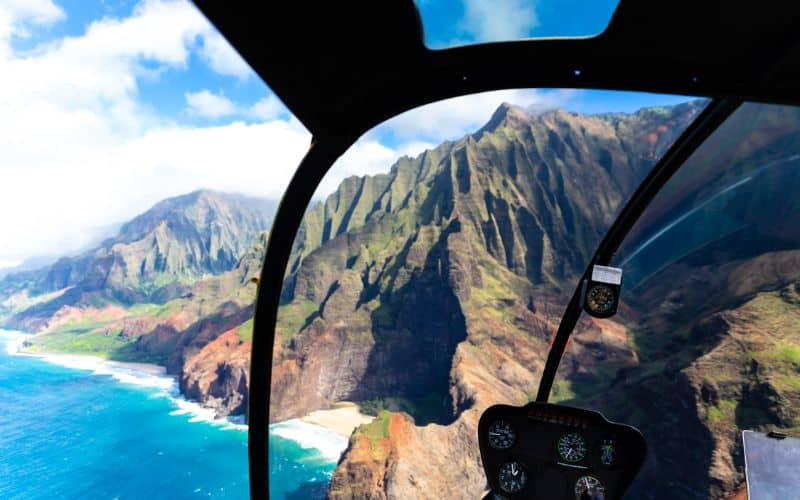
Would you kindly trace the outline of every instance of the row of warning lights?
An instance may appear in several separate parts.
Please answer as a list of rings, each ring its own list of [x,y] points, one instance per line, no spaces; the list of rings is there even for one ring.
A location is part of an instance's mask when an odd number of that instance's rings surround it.
[[[558,415],[537,411],[528,411],[528,417],[539,420],[544,422],[576,427],[585,428],[590,424],[589,420],[582,418],[563,415]]]

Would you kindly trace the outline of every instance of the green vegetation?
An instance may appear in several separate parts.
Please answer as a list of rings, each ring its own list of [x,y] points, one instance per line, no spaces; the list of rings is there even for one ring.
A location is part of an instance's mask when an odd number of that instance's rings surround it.
[[[132,339],[122,336],[119,330],[113,330],[101,333],[97,332],[83,333],[73,330],[40,335],[33,338],[25,348],[32,353],[59,353],[85,355],[89,355],[111,360],[141,362],[157,364],[163,364],[167,361],[165,357],[147,354],[137,350]]]
[[[386,410],[381,410],[375,419],[371,423],[362,425],[357,432],[367,437],[374,457],[379,459],[385,456],[386,452],[381,442],[384,439],[389,437],[392,413]]]
[[[775,360],[791,363],[800,366],[800,346],[792,344],[783,344],[775,351],[774,356]]]
[[[789,391],[800,392],[800,374],[796,374],[792,375],[785,375],[777,377],[773,381],[773,383],[776,388],[781,391]]]
[[[366,415],[373,416],[379,416],[383,411],[398,412],[405,412],[413,417],[417,425],[423,425],[430,422],[437,422],[447,410],[446,405],[448,398],[444,395],[435,393],[431,393],[423,397],[414,399],[399,397],[391,397],[379,398],[363,401],[357,403],[361,412]]]
[[[241,342],[252,342],[253,335],[254,319],[252,318],[247,321],[238,327],[237,331],[237,335]]]
[[[733,424],[734,422],[736,409],[738,404],[737,401],[723,399],[719,401],[717,405],[712,405],[708,406],[708,419],[710,424],[715,426],[723,424]]]
[[[278,313],[278,328],[283,340],[287,341],[296,335],[314,313],[318,311],[319,305],[303,297],[297,297],[293,302],[280,306]]]
[[[170,307],[166,304],[139,303],[126,308],[130,316],[143,317],[143,316],[152,317],[158,317],[168,312]]]
[[[553,403],[558,403],[567,401],[575,398],[576,394],[573,388],[572,382],[566,379],[558,377],[554,380],[549,400]],[[529,401],[535,400],[536,394],[530,394]]]
[[[374,399],[358,402],[359,409],[361,413],[371,416],[378,416],[380,412],[386,409],[383,399]]]

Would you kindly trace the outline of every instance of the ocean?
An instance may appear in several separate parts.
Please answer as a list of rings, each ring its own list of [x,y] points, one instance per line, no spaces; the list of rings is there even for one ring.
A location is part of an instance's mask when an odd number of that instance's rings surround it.
[[[246,426],[226,421],[215,421],[211,412],[180,398],[173,378],[153,375],[82,358],[42,358],[12,354],[22,335],[0,330],[0,499],[142,499],[249,498]],[[298,421],[290,421],[270,426],[270,482],[272,499],[322,499],[337,459],[346,445],[345,439],[325,429]]]

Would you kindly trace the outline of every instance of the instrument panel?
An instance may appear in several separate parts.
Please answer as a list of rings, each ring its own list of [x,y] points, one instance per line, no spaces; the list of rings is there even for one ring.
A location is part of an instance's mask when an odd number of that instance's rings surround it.
[[[646,443],[640,432],[631,426],[611,422],[598,412],[546,403],[532,402],[522,407],[496,405],[487,409],[481,417],[478,428],[480,450],[485,472],[492,491],[488,498],[508,499],[579,500],[608,500],[621,498],[638,472],[646,456]]]

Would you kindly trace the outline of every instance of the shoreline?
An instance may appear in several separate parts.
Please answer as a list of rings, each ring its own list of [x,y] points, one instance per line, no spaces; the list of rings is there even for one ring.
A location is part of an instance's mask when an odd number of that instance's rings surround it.
[[[158,395],[171,399],[176,407],[169,415],[174,416],[188,415],[190,423],[205,422],[225,430],[236,430],[246,432],[249,428],[244,422],[244,416],[217,417],[214,409],[206,407],[196,401],[186,399],[180,391],[177,377],[167,373],[164,366],[147,363],[118,361],[91,355],[25,351],[22,347],[25,340],[36,335],[17,331],[0,329],[0,338],[7,338],[5,349],[8,355],[30,357],[55,365],[77,370],[88,371],[93,375],[103,375],[111,377],[121,384],[143,387],[156,390]]]
[[[47,363],[76,370],[89,371],[93,375],[107,375],[122,384],[155,389],[160,395],[170,398],[177,407],[168,414],[174,416],[187,415],[189,423],[205,422],[225,430],[248,431],[243,415],[217,418],[215,409],[202,406],[199,402],[187,400],[180,392],[177,377],[167,373],[164,366],[146,363],[118,361],[91,355],[25,351],[22,346],[25,340],[36,335],[17,331],[0,329],[0,338],[7,339],[5,349],[8,355],[38,358]],[[375,417],[364,415],[356,404],[351,402],[340,402],[333,408],[315,411],[298,418],[275,423],[269,425],[270,433],[293,441],[305,449],[317,449],[326,460],[337,462],[346,449],[353,431],[359,426],[373,421]]]
[[[323,427],[349,440],[354,430],[361,425],[370,423],[376,418],[361,413],[357,404],[350,402],[341,402],[336,404],[334,408],[314,411],[298,419],[299,420],[306,423]]]
[[[304,416],[297,418],[275,423],[269,425],[269,433],[293,441],[305,449],[316,449],[328,462],[337,463],[349,446],[350,438],[354,430],[360,425],[372,422],[375,417],[364,415],[356,404],[351,402],[339,402],[334,408],[314,411]]]

